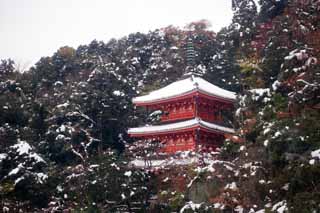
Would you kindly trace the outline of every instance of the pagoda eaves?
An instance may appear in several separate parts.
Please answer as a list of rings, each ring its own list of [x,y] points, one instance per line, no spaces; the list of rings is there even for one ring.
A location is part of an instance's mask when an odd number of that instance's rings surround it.
[[[216,132],[222,134],[226,133],[229,134],[233,134],[234,130],[231,128],[226,127],[204,121],[198,118],[193,119],[176,123],[161,125],[147,126],[129,129],[128,134],[133,137],[138,137],[157,134],[166,133],[164,134],[175,133],[181,131],[191,130],[196,129],[200,129],[206,130],[212,132]]]
[[[165,87],[155,91],[151,92],[147,95],[142,96],[133,98],[133,103],[138,106],[146,106],[155,104],[164,103],[172,100],[176,100],[186,98],[190,96],[194,96],[195,94],[205,96],[206,98],[218,100],[222,102],[229,103],[234,103],[236,99],[235,93],[225,90],[210,83],[199,77],[195,77],[191,76],[191,77],[173,83]]]

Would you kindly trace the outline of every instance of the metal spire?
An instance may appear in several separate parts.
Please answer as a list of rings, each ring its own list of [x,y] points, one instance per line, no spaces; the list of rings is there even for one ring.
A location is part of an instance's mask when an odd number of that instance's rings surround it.
[[[189,36],[188,36],[186,48],[186,56],[187,66],[192,67],[195,65],[195,52],[192,38]]]
[[[185,47],[186,55],[186,65],[187,65],[185,69],[185,74],[184,72],[183,78],[193,76],[197,76],[201,75],[201,72],[198,71],[196,67],[195,56],[196,58],[196,53],[194,48],[192,36],[191,32],[190,32],[187,38],[186,49]]]

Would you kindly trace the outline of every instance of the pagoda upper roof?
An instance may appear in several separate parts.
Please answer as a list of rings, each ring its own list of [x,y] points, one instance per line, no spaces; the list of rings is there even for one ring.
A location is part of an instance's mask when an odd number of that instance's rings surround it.
[[[196,128],[200,127],[209,131],[232,134],[234,133],[234,129],[207,122],[202,120],[198,118],[195,118],[190,120],[174,123],[161,125],[147,126],[135,128],[131,128],[127,131],[130,135],[143,136],[155,134],[172,133],[178,131]]]
[[[146,95],[134,98],[133,99],[133,103],[142,105],[146,105],[151,104],[157,102],[164,102],[168,100],[183,96],[185,96],[194,92],[199,92],[209,96],[215,97],[223,100],[229,102],[233,102],[237,99],[235,93],[221,88],[212,84],[205,80],[200,77],[191,76],[191,77],[181,80],[172,83],[167,86],[157,90],[153,91]]]

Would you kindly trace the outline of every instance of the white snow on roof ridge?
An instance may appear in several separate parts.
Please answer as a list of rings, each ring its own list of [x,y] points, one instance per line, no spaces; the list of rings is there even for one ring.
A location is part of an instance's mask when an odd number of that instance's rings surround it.
[[[236,96],[234,92],[228,91],[212,84],[205,80],[199,77],[192,77],[194,76],[178,81],[172,83],[167,86],[157,90],[153,91],[146,95],[134,98],[133,97],[133,102],[135,103],[148,102],[162,100],[179,96],[190,93],[190,92],[198,90],[198,91],[214,96],[222,98],[231,100],[235,100]]]
[[[201,124],[211,129],[215,129],[220,130],[227,133],[235,133],[234,130],[234,129],[226,127],[216,124],[208,122],[201,120],[200,119],[200,124]]]
[[[161,125],[149,126],[140,127],[134,128],[130,128],[128,131],[129,134],[149,133],[160,132],[158,133],[169,131],[178,130],[186,128],[193,127],[199,125],[203,126],[205,128],[216,130],[228,133],[234,133],[234,130],[230,128],[221,126],[217,124],[210,123],[202,120],[198,118],[195,118],[190,120],[174,123]]]
[[[139,133],[158,132],[162,132],[170,129],[171,130],[176,130],[187,127],[191,127],[197,124],[198,123],[195,118],[190,120],[174,123],[161,125],[147,126],[142,127],[130,128],[128,131],[128,133]]]

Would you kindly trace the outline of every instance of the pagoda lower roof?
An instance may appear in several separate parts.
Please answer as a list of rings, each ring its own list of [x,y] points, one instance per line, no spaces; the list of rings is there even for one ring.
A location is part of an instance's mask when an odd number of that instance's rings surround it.
[[[152,135],[165,134],[175,133],[178,132],[191,130],[200,128],[201,129],[212,132],[216,132],[222,134],[226,133],[231,134],[235,133],[233,132],[235,131],[231,128],[226,127],[204,121],[198,118],[195,118],[190,120],[174,123],[161,125],[147,126],[135,128],[131,128],[128,130],[128,134],[132,136],[140,137]]]
[[[228,91],[212,84],[202,78],[198,77],[191,76],[191,77],[172,83],[167,86],[155,91],[150,92],[148,95],[141,96],[139,97],[133,98],[133,103],[137,105],[149,105],[154,103],[163,102],[173,99],[185,96],[194,92],[198,92],[208,96],[215,97],[223,101],[229,102],[233,102],[236,100],[236,96],[234,92]]]

